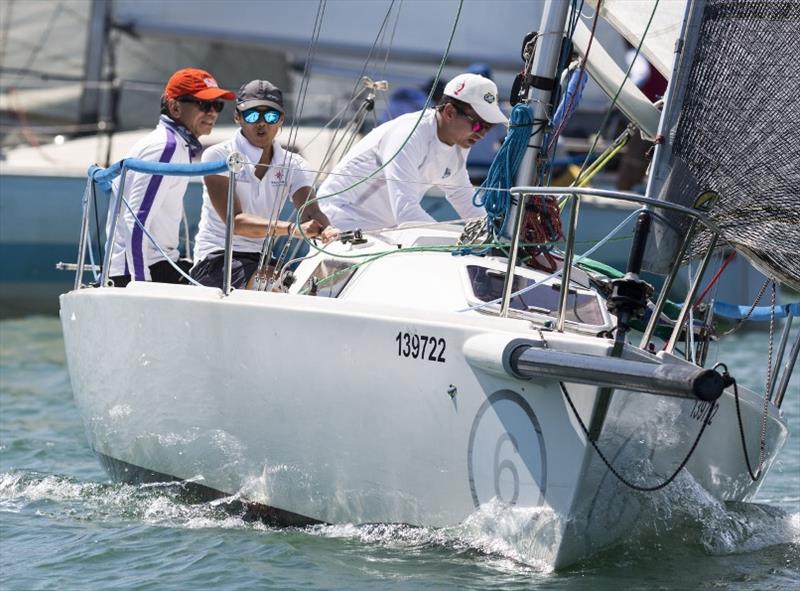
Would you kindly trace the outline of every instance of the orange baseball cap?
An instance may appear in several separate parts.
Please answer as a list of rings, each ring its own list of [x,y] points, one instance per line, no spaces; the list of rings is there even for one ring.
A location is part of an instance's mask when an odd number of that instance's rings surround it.
[[[216,80],[211,74],[204,70],[193,68],[187,68],[176,71],[169,79],[164,90],[164,95],[168,98],[174,99],[183,96],[190,95],[201,100],[215,100],[220,98],[226,100],[232,100],[236,97],[233,92],[220,88]]]

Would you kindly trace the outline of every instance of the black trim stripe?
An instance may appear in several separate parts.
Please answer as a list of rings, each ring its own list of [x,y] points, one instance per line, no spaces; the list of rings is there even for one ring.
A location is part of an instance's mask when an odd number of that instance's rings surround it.
[[[101,453],[96,452],[103,467],[114,481],[129,484],[158,483],[180,483],[181,497],[188,502],[195,503],[207,502],[231,496],[231,494],[193,482],[185,481],[173,476],[149,470],[117,459]],[[324,524],[324,522],[296,513],[254,502],[244,501],[232,501],[223,506],[233,514],[241,514],[244,521],[254,521],[259,520],[268,525],[283,527],[301,527],[312,525]]]

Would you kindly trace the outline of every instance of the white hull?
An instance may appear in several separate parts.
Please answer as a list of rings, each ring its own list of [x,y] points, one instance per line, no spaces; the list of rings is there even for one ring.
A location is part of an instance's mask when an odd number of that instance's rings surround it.
[[[553,349],[606,356],[609,340],[538,331],[528,321],[364,303],[358,300],[237,291],[225,299],[215,289],[134,283],[126,289],[83,290],[61,296],[61,314],[73,389],[93,450],[114,460],[204,486],[312,520],[333,523],[395,522],[442,527],[462,522],[481,505],[501,501],[520,509],[539,507],[549,533],[534,541],[534,556],[559,568],[619,539],[636,518],[637,495],[617,482],[597,457],[567,405],[556,381],[523,381],[494,370],[471,351],[482,338],[498,342],[545,337]],[[656,470],[648,480],[662,480],[682,461],[701,425],[695,401],[619,391],[614,397],[600,442],[601,449],[632,479],[647,459]],[[716,499],[745,500],[757,492],[744,467],[732,393],[727,390],[687,469]],[[740,387],[744,423],[753,464],[757,463],[762,398]],[[597,387],[566,384],[584,422],[588,425],[598,392]],[[767,430],[768,466],[786,439],[786,428],[772,407]],[[402,355],[404,333],[437,339],[424,360]]]

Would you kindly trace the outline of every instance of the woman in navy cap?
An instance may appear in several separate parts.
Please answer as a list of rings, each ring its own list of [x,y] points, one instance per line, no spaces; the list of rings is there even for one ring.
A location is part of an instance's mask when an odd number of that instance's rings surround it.
[[[281,90],[267,80],[253,80],[243,85],[237,93],[234,120],[240,127],[231,139],[205,150],[203,161],[226,160],[231,153],[241,153],[249,164],[237,175],[235,191],[232,285],[237,288],[247,287],[256,270],[264,242],[269,235],[297,237],[301,235],[295,223],[275,220],[288,196],[297,209],[314,197],[312,185],[314,174],[309,164],[301,157],[284,149],[276,138],[284,121],[284,104]],[[195,243],[194,258],[197,262],[190,273],[200,284],[222,287],[226,212],[229,180],[227,174],[205,176],[201,219]],[[313,201],[303,209],[302,230],[307,237],[321,236],[325,242],[339,234]]]

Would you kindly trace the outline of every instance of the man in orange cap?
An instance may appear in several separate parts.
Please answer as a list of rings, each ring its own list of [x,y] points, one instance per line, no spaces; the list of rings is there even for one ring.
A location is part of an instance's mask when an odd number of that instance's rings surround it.
[[[191,266],[189,261],[179,260],[179,231],[183,213],[183,199],[188,183],[188,177],[166,176],[127,172],[123,196],[130,208],[123,204],[111,256],[110,276],[116,286],[122,287],[132,280],[147,280],[169,283],[184,283],[185,279],[172,265],[177,265],[186,273]],[[133,147],[126,157],[165,163],[189,163],[198,158],[203,147],[198,138],[211,132],[224,105],[224,101],[236,98],[233,92],[221,88],[211,74],[201,69],[187,68],[175,72],[167,82],[161,100],[161,115],[156,128]],[[119,178],[114,185],[115,194],[119,187]],[[146,233],[156,241],[157,247]],[[166,254],[166,259],[158,247]]]

